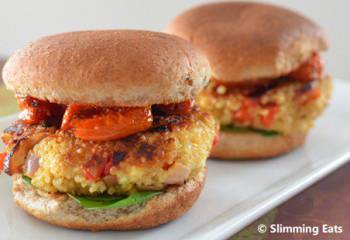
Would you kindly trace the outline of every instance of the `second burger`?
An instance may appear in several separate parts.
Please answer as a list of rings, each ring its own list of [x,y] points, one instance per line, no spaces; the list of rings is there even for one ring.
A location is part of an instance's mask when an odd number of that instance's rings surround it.
[[[161,33],[142,31],[120,30],[116,31],[88,31],[67,33],[46,37],[32,43],[16,52],[5,65],[3,75],[6,86],[16,92],[22,112],[19,119],[4,131],[2,138],[7,150],[2,154],[4,171],[14,178],[13,192],[16,203],[29,213],[42,220],[65,227],[93,230],[141,229],[156,226],[177,218],[189,209],[200,194],[206,176],[206,161],[215,137],[216,127],[214,119],[197,108],[193,98],[209,81],[209,65],[205,57],[187,42],[177,37]]]
[[[213,149],[211,156],[226,159],[244,159],[273,157],[290,151],[303,144],[307,135],[315,120],[326,108],[332,89],[331,77],[324,71],[321,53],[327,49],[327,42],[322,29],[315,23],[309,19],[293,11],[268,4],[249,2],[238,2],[234,1],[205,4],[191,9],[177,16],[167,27],[167,32],[181,37],[191,42],[207,55],[212,70],[211,83],[198,97],[198,103],[202,110],[212,113],[221,124],[221,141]]]

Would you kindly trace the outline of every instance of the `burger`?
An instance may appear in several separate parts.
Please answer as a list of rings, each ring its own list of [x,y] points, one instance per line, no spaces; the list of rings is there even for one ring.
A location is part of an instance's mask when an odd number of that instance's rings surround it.
[[[224,159],[258,159],[276,156],[290,151],[302,145],[315,120],[325,109],[332,90],[331,77],[325,73],[321,53],[327,49],[327,42],[323,30],[311,20],[292,11],[279,7],[267,4],[248,2],[218,2],[199,6],[191,9],[175,17],[166,28],[166,32],[179,36],[191,42],[207,56],[212,69],[211,82],[198,97],[198,104],[202,110],[212,113],[221,126],[221,141],[212,149],[211,156]]]
[[[216,124],[214,118],[198,109],[193,99],[209,80],[209,64],[203,55],[183,39],[163,33],[131,30],[112,30],[108,31],[88,31],[65,33],[43,38],[30,44],[16,52],[8,61],[3,70],[3,78],[7,87],[16,93],[21,111],[18,119],[2,133],[2,139],[6,146],[5,152],[1,154],[3,172],[13,177],[13,193],[15,202],[28,213],[41,220],[64,227],[91,230],[121,230],[150,228],[170,221],[180,216],[192,206],[201,192],[206,176],[206,159],[209,154],[216,132]]]

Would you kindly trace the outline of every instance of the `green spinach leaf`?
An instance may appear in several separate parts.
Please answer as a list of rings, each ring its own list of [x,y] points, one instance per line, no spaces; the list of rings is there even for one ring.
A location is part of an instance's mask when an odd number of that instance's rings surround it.
[[[31,187],[33,187],[32,183],[31,182],[31,178],[27,176],[23,175],[22,174],[22,179],[24,182],[26,184]]]
[[[160,191],[146,191],[142,192],[136,192],[128,196],[111,196],[106,194],[94,196],[76,196],[72,194],[68,193],[66,194],[86,209],[92,210],[103,209],[119,208],[124,207],[128,207],[134,205],[140,204],[147,201],[153,197],[164,193]],[[23,175],[22,176],[23,181],[29,186],[33,187],[30,177]]]
[[[276,131],[270,130],[257,129],[253,128],[245,127],[238,127],[231,125],[222,125],[221,128],[222,131],[227,131],[243,133],[247,133],[252,132],[266,136],[271,137],[280,135],[280,133]]]
[[[162,192],[156,191],[147,191],[143,192],[136,192],[125,198],[113,200],[99,199],[98,201],[97,199],[93,200],[89,197],[76,196],[71,194],[68,194],[68,195],[86,209],[92,210],[103,209],[110,209],[115,208],[128,207],[134,205],[140,204],[150,199],[155,196],[162,194]]]

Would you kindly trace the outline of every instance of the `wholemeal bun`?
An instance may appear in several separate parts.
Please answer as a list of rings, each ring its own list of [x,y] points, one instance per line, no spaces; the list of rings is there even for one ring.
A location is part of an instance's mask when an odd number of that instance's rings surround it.
[[[163,33],[133,30],[106,30],[104,31],[92,31],[72,32],[46,37],[38,40],[17,51],[8,61],[3,70],[3,78],[7,87],[13,90],[19,95],[30,96],[56,103],[68,104],[73,102],[106,106],[148,106],[154,104],[163,104],[180,102],[191,98],[199,92],[208,82],[210,72],[208,63],[205,57],[189,43],[180,38]]]
[[[256,159],[261,159],[266,158],[273,157],[289,152],[298,147],[302,145],[305,141],[307,133],[293,133],[289,135],[283,136],[274,136],[268,137],[255,133],[237,133],[221,131],[220,134],[220,141],[213,148],[211,152],[211,157],[215,158],[233,160]]]
[[[89,230],[93,231],[106,230],[121,230],[144,229],[154,227],[166,223],[179,217],[187,211],[194,203],[197,199],[203,187],[206,175],[206,169],[204,169],[193,178],[181,186],[177,186],[169,187],[164,194],[159,195],[155,197],[143,204],[125,208],[98,210],[85,210],[76,202],[65,194],[40,194],[31,187],[26,185],[19,174],[13,177],[13,192],[16,203],[28,213],[39,219],[55,225],[69,228]]]
[[[177,16],[167,27],[165,31],[188,40],[205,53],[209,60],[212,70],[212,78],[225,83],[253,83],[278,77],[289,73],[310,57],[315,52],[327,49],[327,42],[322,29],[309,19],[295,12],[280,7],[267,4],[250,2],[222,2],[203,5],[191,9]]]

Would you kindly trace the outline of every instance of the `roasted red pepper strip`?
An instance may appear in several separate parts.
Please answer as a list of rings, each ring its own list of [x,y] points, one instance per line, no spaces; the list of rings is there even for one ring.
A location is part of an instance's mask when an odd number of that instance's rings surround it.
[[[194,105],[194,101],[193,100],[190,100],[179,103],[177,103],[165,105],[161,105],[157,106],[157,110],[166,114],[187,114],[191,112]]]
[[[86,106],[72,105],[67,108],[62,125],[63,130],[72,129],[75,136],[84,140],[103,141],[113,140],[129,136],[129,135],[146,130],[152,125],[153,117],[150,108],[144,107],[138,107],[114,109],[97,109],[92,107],[92,112],[97,111],[97,114],[89,116],[79,116],[82,111],[88,112],[89,108]]]
[[[4,161],[7,155],[6,153],[0,153],[0,174],[2,170],[3,172],[4,166]]]
[[[164,163],[162,168],[164,169],[162,170],[168,171],[166,170],[170,170],[168,169],[173,166],[175,163],[175,161],[173,161],[173,162],[169,164],[170,163]]]
[[[316,89],[313,89],[305,93],[304,92],[301,96],[300,95],[301,99],[300,103],[303,104],[307,104],[317,99],[321,96],[321,92],[319,88],[314,88]]]
[[[41,123],[41,122],[46,120],[51,117],[54,117],[60,120],[62,116],[65,108],[65,106],[60,104],[52,103],[34,98],[29,96],[25,97],[23,97],[17,96],[18,101],[20,109],[22,112],[20,115],[21,120],[26,123],[29,124],[36,124]]]
[[[50,115],[51,110],[50,105],[48,102],[42,101],[28,96],[26,97],[18,97],[19,106],[22,111],[21,119],[26,123],[31,124],[36,124],[48,118]]]
[[[272,123],[275,119],[276,115],[277,114],[279,110],[279,106],[274,104],[269,106],[268,106],[263,109],[267,110],[267,114],[260,117],[260,120],[264,127],[266,128],[270,127]]]
[[[73,104],[68,105],[67,109],[66,109],[64,114],[63,117],[62,123],[61,125],[61,129],[65,130],[70,128],[71,127],[70,125],[72,118],[73,120],[74,115],[82,111],[93,107],[91,106],[85,105],[73,103]]]
[[[101,179],[104,173],[106,164],[107,164],[107,160],[106,159],[102,159],[97,156],[93,156],[92,159],[87,162],[83,165],[83,172],[86,179],[90,181],[97,181]]]
[[[246,96],[243,100],[242,106],[238,110],[233,113],[233,120],[242,123],[247,123],[251,122],[252,118],[250,111],[257,106],[258,106],[258,103],[254,100],[251,99],[247,97]]]
[[[113,162],[111,158],[110,161],[109,159],[105,165],[104,169],[103,176],[107,176],[110,175],[110,170],[113,166]]]
[[[313,80],[318,79],[321,77],[324,66],[323,62],[319,54],[314,54],[308,61],[303,64],[297,69],[291,73],[290,72],[289,76],[297,81],[305,82],[309,82]]]
[[[212,146],[218,145],[217,144],[220,140],[220,126],[221,125],[217,124],[215,136],[213,140],[213,142]]]

